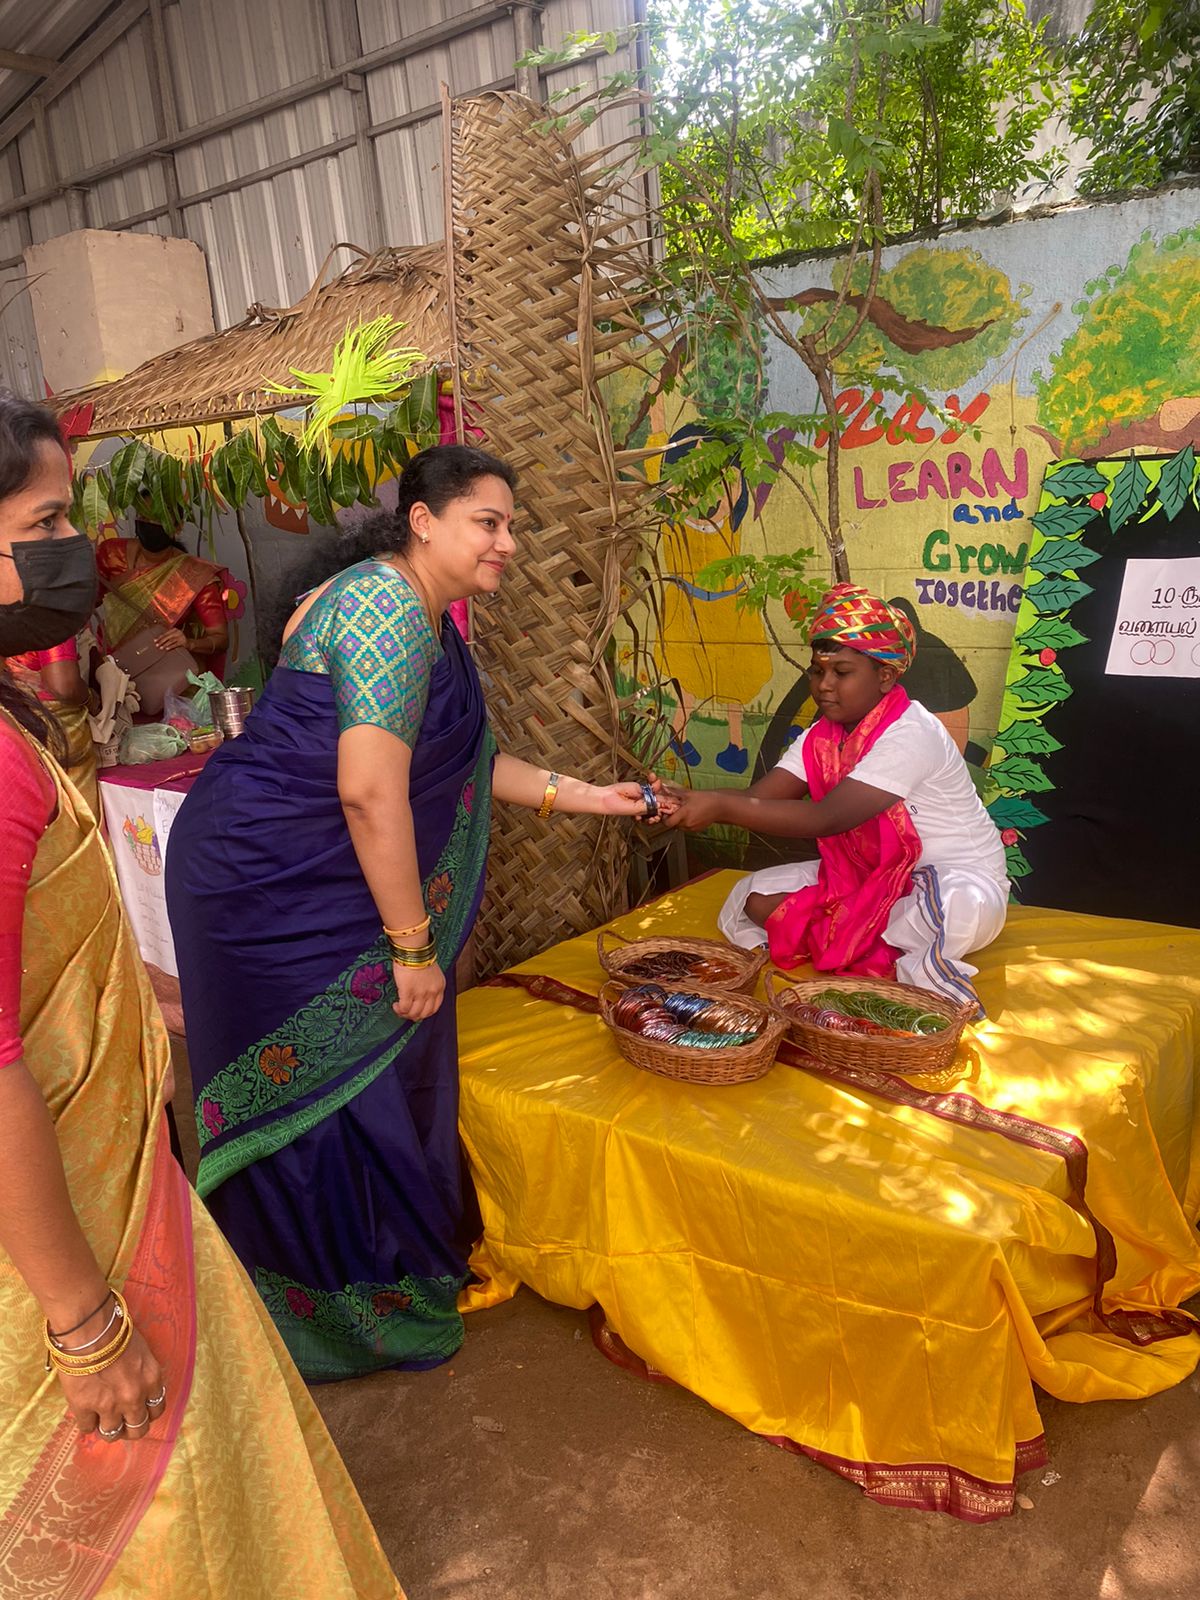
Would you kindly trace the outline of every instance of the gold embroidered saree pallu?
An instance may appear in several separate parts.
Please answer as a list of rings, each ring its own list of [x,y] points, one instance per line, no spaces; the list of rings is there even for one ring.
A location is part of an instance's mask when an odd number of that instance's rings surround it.
[[[212,564],[182,553],[137,574],[127,574],[104,580],[105,591],[101,608],[104,622],[105,644],[110,651],[117,650],[142,629],[179,626],[203,589],[217,578],[220,569]]]
[[[628,1066],[588,1010],[518,989],[484,987],[460,998],[462,1118],[486,1229],[474,1266],[489,1279],[469,1303],[488,1304],[524,1283],[559,1304],[602,1307],[601,1348],[684,1385],[750,1428],[827,1464],[883,1503],[945,1510],[972,1521],[1010,1512],[1016,1475],[1047,1459],[1033,1386],[1071,1400],[1148,1396],[1185,1378],[1200,1360],[1200,1341],[1176,1306],[1200,1290],[1200,1115],[1193,1094],[1193,1042],[1200,1032],[1200,933],[1014,907],[1002,938],[981,954],[978,987],[990,1019],[968,1032],[961,1080],[943,1090],[891,1079],[879,1086],[781,1064],[757,1083],[715,1089],[672,1083]],[[615,923],[625,936],[712,932],[732,875],[719,874]],[[587,998],[600,988],[593,941],[581,938],[514,969],[518,979],[541,973]]]
[[[44,1370],[39,1310],[7,1257],[0,1253],[0,1594],[7,1600],[87,1600],[98,1593],[128,1600],[244,1600],[247,1595],[392,1599],[400,1593],[336,1452],[250,1286],[170,1154],[161,1104],[168,1045],[92,818],[57,771],[59,810],[38,846],[25,912],[21,1012],[26,1064],[40,1084],[53,1117],[73,1204],[102,1269],[127,1295],[134,1320],[165,1369],[166,1413],[139,1441],[110,1444],[76,1432],[57,1378]]]

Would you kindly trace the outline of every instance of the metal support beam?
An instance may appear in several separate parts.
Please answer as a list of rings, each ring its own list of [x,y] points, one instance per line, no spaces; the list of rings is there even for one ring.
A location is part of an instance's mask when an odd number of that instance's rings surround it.
[[[69,227],[72,232],[86,229],[89,225],[87,201],[88,192],[85,188],[69,187],[64,191]]]
[[[23,73],[38,77],[47,77],[56,71],[60,64],[56,59],[48,57],[0,48],[0,69]]]
[[[147,0],[125,0],[123,4],[107,16],[102,23],[75,48],[46,80],[38,93],[45,104],[56,98],[77,79],[84,70],[124,36],[146,10]],[[33,113],[28,100],[14,109],[0,124],[0,149],[8,143],[30,123]]]
[[[541,6],[525,0],[513,0],[511,7],[517,61],[541,45]],[[516,67],[516,91],[530,99],[540,101],[542,97],[541,73],[537,67]]]
[[[174,83],[171,78],[169,53],[166,44],[162,13],[162,0],[149,0],[149,42],[150,94],[156,134],[160,138],[170,138],[179,132],[179,125]],[[167,215],[171,233],[179,238],[184,235],[179,200],[180,191],[174,150],[160,156],[160,164],[167,200]]]

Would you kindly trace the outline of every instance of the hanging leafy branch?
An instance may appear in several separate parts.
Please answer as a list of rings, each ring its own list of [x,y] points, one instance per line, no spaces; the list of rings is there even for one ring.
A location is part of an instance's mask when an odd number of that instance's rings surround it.
[[[77,472],[73,484],[72,522],[90,534],[133,511],[175,532],[187,523],[210,529],[214,517],[267,494],[269,484],[293,504],[306,504],[314,522],[333,524],[337,510],[357,503],[374,504],[379,481],[400,472],[414,450],[437,442],[439,431],[437,405],[438,375],[434,370],[409,382],[403,397],[385,411],[367,409],[351,416],[323,416],[321,429],[306,443],[273,415],[253,421],[213,451],[181,457],[136,438],[121,446],[106,465]],[[385,393],[394,394],[399,386],[393,382]]]

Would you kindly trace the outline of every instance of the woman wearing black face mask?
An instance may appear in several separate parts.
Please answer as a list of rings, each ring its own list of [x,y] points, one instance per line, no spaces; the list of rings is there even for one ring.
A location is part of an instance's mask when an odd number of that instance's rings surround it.
[[[189,555],[183,545],[159,524],[140,517],[135,520],[135,538],[105,539],[97,549],[97,564],[104,593],[102,610],[105,646],[136,684],[143,712],[157,717],[162,711],[166,694],[184,689],[188,673],[210,670],[222,676],[228,639],[228,628],[219,567]]]
[[[162,1600],[296,1593],[305,1573],[328,1600],[394,1600],[400,1592],[316,1410],[269,1328],[261,1303],[170,1155],[163,1113],[168,1042],[118,898],[94,818],[53,758],[58,732],[42,707],[0,670],[0,1527],[0,1595],[150,1593]],[[91,545],[68,524],[69,472],[52,415],[0,392],[0,655],[50,649],[77,631],[95,598]],[[248,1493],[242,1461],[253,1462],[253,1492]]]

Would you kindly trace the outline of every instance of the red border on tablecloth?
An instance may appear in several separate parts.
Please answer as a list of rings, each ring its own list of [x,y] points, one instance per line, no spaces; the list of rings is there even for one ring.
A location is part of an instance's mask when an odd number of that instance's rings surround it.
[[[1044,1435],[1015,1444],[1014,1478],[1007,1482],[987,1480],[944,1463],[924,1462],[897,1464],[851,1460],[813,1448],[781,1435],[758,1435],[766,1441],[790,1453],[803,1456],[857,1485],[865,1495],[881,1505],[949,1514],[959,1520],[980,1524],[1012,1515],[1017,1477],[1048,1464]],[[651,1382],[674,1385],[674,1380],[633,1353],[608,1322],[601,1306],[593,1305],[588,1312],[592,1340],[601,1354],[621,1368]]]

